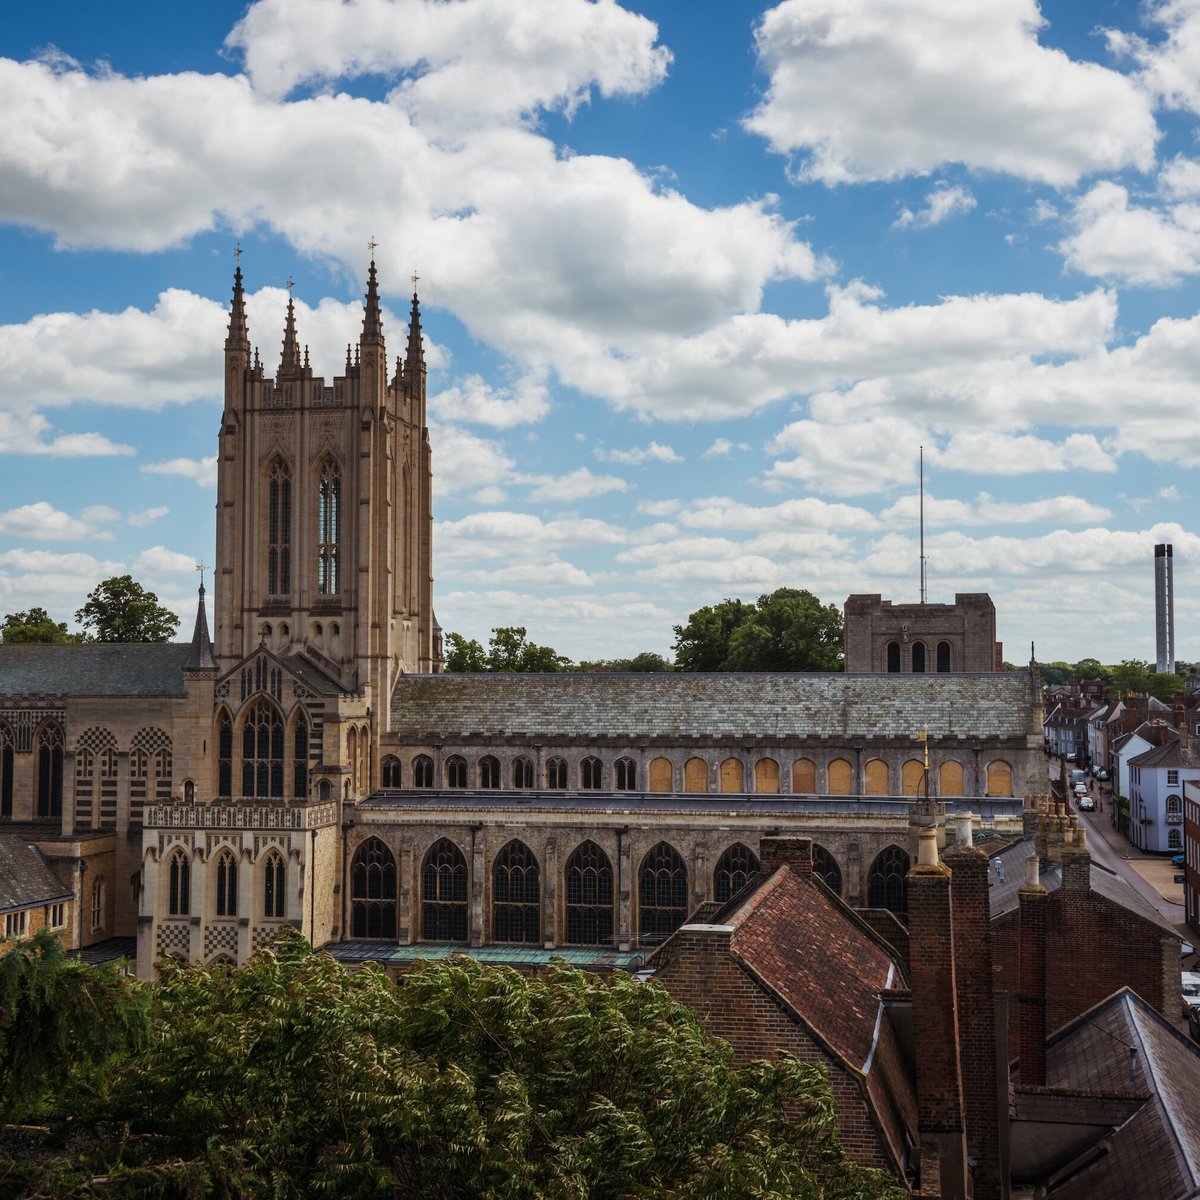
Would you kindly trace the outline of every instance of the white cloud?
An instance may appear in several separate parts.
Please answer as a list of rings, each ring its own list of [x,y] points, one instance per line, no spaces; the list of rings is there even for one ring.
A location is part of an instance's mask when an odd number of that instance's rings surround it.
[[[155,506],[127,516],[128,523],[135,527],[146,527],[170,513],[170,509],[166,506]]]
[[[655,461],[665,463],[678,463],[685,460],[671,447],[652,441],[648,445],[624,450],[597,450],[596,455],[600,460],[632,465],[639,465],[649,461]]]
[[[1013,435],[989,431],[965,431],[954,434],[944,448],[934,450],[931,457],[941,467],[968,473],[1007,476],[1046,472],[1086,471],[1113,472],[1117,469],[1115,460],[1091,434],[1071,434],[1060,444],[1032,435]]]
[[[512,460],[499,443],[480,437],[454,425],[436,425],[430,424],[430,436],[437,462],[433,480],[434,496],[438,497],[479,488],[481,484],[485,487],[498,487],[508,480],[513,466]]]
[[[114,534],[100,527],[115,520],[118,514],[106,507],[96,506],[84,510],[79,517],[72,517],[44,501],[38,501],[0,513],[0,534],[41,541],[112,540]]]
[[[215,454],[209,457],[198,459],[179,457],[163,462],[143,465],[141,469],[144,473],[168,476],[178,476],[190,479],[202,487],[215,488],[217,480],[217,457]]]
[[[553,558],[547,561],[532,561],[501,567],[493,566],[483,570],[452,570],[447,573],[445,581],[449,587],[456,584],[477,583],[508,587],[563,587],[584,588],[593,586],[595,581],[592,575],[570,563]]]
[[[490,485],[482,488],[473,495],[474,502],[482,506],[494,506],[504,502],[507,498],[507,493],[502,487]]]
[[[951,162],[1062,186],[1092,172],[1151,166],[1157,132],[1146,95],[1121,74],[1038,44],[1037,34],[1045,23],[1034,0],[785,0],[764,14],[757,31],[758,56],[770,79],[767,97],[745,123],[780,153],[799,154],[798,175],[830,184],[925,174]]]
[[[904,208],[893,225],[900,228],[927,228],[938,224],[953,216],[968,212],[976,207],[976,200],[969,190],[959,185],[939,183],[926,195],[924,207],[916,211]]]
[[[459,383],[444,389],[429,397],[429,411],[437,420],[480,423],[503,429],[538,421],[550,411],[544,373],[524,376],[513,388],[496,389],[478,375],[468,376]]]
[[[1111,29],[1105,29],[1110,49],[1115,53],[1128,56],[1140,67],[1139,80],[1144,88],[1168,107],[1200,113],[1200,4],[1195,0],[1159,0],[1145,6],[1148,19],[1165,30],[1166,36],[1161,42],[1153,43],[1137,34]]]
[[[536,515],[506,511],[475,512],[457,521],[436,522],[434,535],[439,561],[454,562],[494,559],[548,561],[560,550],[572,547],[623,544],[629,540],[628,532],[607,522],[593,518],[565,517],[543,520]]]
[[[160,544],[142,551],[135,562],[135,571],[155,576],[168,575],[187,575],[196,572],[197,560],[195,556],[170,550]]]
[[[1169,198],[1179,200],[1200,198],[1200,161],[1177,156],[1164,164],[1158,175],[1159,191]]]
[[[1129,205],[1128,191],[1116,183],[1101,181],[1076,202],[1069,217],[1073,232],[1057,245],[1069,267],[1090,275],[1121,280],[1127,283],[1162,286],[1176,282],[1182,276],[1200,271],[1200,205],[1183,203],[1159,209]],[[1183,175],[1177,171],[1170,184],[1183,185]]]
[[[637,512],[654,517],[667,517],[677,513],[682,506],[682,501],[675,499],[664,499],[652,501],[642,501],[637,504]]]
[[[1024,502],[1001,501],[982,491],[974,501],[941,499],[927,493],[924,499],[924,515],[927,528],[1015,524],[1085,524],[1103,521],[1112,516],[1111,510],[1076,496],[1065,495]],[[919,498],[915,495],[904,495],[879,515],[886,523],[907,526],[915,525],[919,519]]]
[[[762,533],[769,531],[820,530],[867,531],[879,528],[879,520],[867,510],[850,505],[831,503],[812,497],[788,500],[775,505],[762,507],[748,504],[725,497],[710,497],[690,502],[678,514],[677,521],[686,527]]]
[[[587,467],[581,467],[562,476],[530,475],[522,477],[522,481],[534,484],[530,494],[535,500],[571,503],[578,500],[627,490],[629,486],[625,480],[615,476],[595,475]]]

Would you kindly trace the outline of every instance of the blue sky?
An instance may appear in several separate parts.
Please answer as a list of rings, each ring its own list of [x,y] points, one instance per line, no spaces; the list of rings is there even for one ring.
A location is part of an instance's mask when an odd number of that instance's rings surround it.
[[[672,627],[700,605],[797,585],[839,605],[851,591],[917,599],[917,448],[925,446],[929,599],[989,590],[1009,660],[1100,658],[1153,658],[1152,545],[1175,543],[1178,656],[1200,659],[1200,542],[1193,519],[1200,454],[1200,1],[1035,4],[1029,0],[693,0],[621,5],[603,0],[277,0],[110,5],[65,1],[7,8],[0,40],[0,442],[0,613],[40,604],[67,620],[100,578],[129,570],[191,621],[197,559],[211,563],[221,348],[236,242],[242,244],[252,339],[277,364],[289,275],[315,371],[331,378],[358,329],[369,239],[375,239],[392,353],[402,347],[410,275],[419,274],[427,337],[435,476],[435,599],[443,627],[486,641],[491,626],[516,623],[573,658],[671,651]]]

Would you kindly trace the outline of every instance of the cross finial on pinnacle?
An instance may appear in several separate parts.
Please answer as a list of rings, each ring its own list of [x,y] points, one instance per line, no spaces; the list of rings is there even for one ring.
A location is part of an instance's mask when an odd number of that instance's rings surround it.
[[[374,253],[379,244],[372,236],[368,243],[369,252],[373,261],[374,257]]]
[[[201,576],[201,587],[203,587],[204,581],[204,574],[205,568],[204,563],[200,562],[195,565],[195,570],[199,572]]]
[[[417,284],[420,278],[418,274],[414,271],[411,277],[411,279],[415,292]]]
[[[289,276],[286,282],[286,286],[289,293],[289,299],[291,298],[291,294],[296,282],[294,280],[289,274]]]
[[[242,249],[239,242],[235,246],[234,252],[236,265],[240,267],[240,259],[242,255]]]

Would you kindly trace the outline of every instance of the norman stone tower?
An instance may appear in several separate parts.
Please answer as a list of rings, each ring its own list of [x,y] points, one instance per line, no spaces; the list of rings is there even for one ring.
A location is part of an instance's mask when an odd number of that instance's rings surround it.
[[[370,263],[361,337],[356,347],[348,346],[344,372],[329,383],[313,373],[298,338],[293,301],[289,298],[279,368],[271,379],[249,339],[240,266],[236,271],[225,350],[224,409],[219,443],[215,591],[215,657],[225,673],[263,645],[283,659],[301,650],[347,691],[359,693],[382,712],[399,673],[437,670],[441,656],[432,606],[431,531],[431,461],[426,419],[426,379],[418,300],[414,292],[406,351],[390,380],[374,260]]]

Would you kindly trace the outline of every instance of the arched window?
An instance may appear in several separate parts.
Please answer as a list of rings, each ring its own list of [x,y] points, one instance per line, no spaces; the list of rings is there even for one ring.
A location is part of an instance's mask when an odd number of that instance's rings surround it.
[[[637,764],[632,758],[622,757],[617,760],[614,766],[615,784],[617,790],[637,790]]]
[[[530,848],[518,839],[508,843],[496,858],[493,869],[493,941],[500,943],[523,943],[540,944],[542,940],[541,926],[540,875],[538,864]]]
[[[172,916],[185,916],[190,914],[190,862],[185,851],[179,848],[171,857],[169,869],[168,914]]]
[[[340,493],[340,473],[337,462],[331,457],[327,457],[322,464],[319,481],[318,524],[318,560],[317,564],[318,592],[323,595],[334,595],[340,591],[339,558],[341,498]]]
[[[910,868],[909,855],[894,844],[884,849],[872,863],[868,880],[868,908],[887,909],[896,913],[906,913],[906,876]]]
[[[418,755],[412,760],[413,784],[414,788],[434,788],[434,761],[429,755]]]
[[[584,757],[580,765],[581,788],[585,790],[599,790],[602,786],[602,761],[594,756]]]
[[[938,788],[940,796],[964,796],[964,778],[962,765],[955,760],[947,760],[942,763],[939,769]]]
[[[887,795],[890,790],[888,765],[883,761],[876,758],[867,762],[864,769],[864,788],[865,794],[874,795]]]
[[[355,851],[351,871],[351,936],[355,938],[396,938],[396,924],[397,869],[395,858],[391,850],[378,838],[370,837]]]
[[[607,855],[594,842],[588,841],[578,847],[567,861],[565,869],[567,933],[566,943],[580,945],[611,945],[613,940],[613,871]]]
[[[457,755],[451,755],[445,760],[446,787],[464,790],[467,786],[467,764],[464,757]]]
[[[912,669],[913,673],[922,673],[926,672],[926,647],[924,643],[919,641],[913,643],[911,653]]]
[[[232,774],[233,732],[231,719],[227,711],[222,708],[218,714],[217,727],[218,759],[218,795],[223,798],[232,797]]]
[[[249,798],[282,798],[284,766],[284,727],[281,715],[274,705],[265,699],[259,699],[252,704],[244,719],[242,757],[242,796]]]
[[[814,874],[820,876],[830,889],[840,895],[842,888],[842,875],[840,867],[831,853],[822,846],[814,844],[812,848],[812,864]]]
[[[949,642],[945,641],[941,641],[937,644],[936,651],[936,671],[939,673],[946,673],[951,671],[951,646]]]
[[[400,788],[402,784],[402,772],[400,760],[396,756],[388,755],[383,758],[381,765],[382,787],[387,788]]]
[[[63,775],[63,736],[61,728],[56,722],[50,721],[43,725],[39,731],[37,745],[38,788],[37,793],[37,817],[43,819],[61,818],[62,813]]]
[[[758,759],[754,765],[755,792],[777,794],[780,790],[780,770],[779,763],[772,758],[767,757]]]
[[[6,722],[0,722],[0,819],[11,819],[13,815],[13,793],[14,741],[12,730]]]
[[[501,785],[501,773],[499,760],[492,756],[484,756],[479,761],[478,766],[480,787],[484,789],[498,789]]]
[[[1168,849],[1174,850],[1178,850],[1182,848],[1182,834],[1180,830],[1176,828],[1168,831]]]
[[[988,764],[986,777],[987,783],[986,794],[990,796],[1009,797],[1013,794],[1012,768],[1008,763],[1002,760],[994,760]]]
[[[532,789],[534,785],[534,763],[528,756],[519,756],[512,763],[513,775],[513,788],[518,789]]]
[[[293,794],[296,799],[305,799],[308,793],[308,774],[309,730],[306,714],[301,710],[295,715],[293,773]]]
[[[215,867],[216,880],[215,913],[217,917],[236,917],[238,913],[238,866],[234,855],[228,851],[223,851],[218,856]]]
[[[105,891],[103,876],[98,876],[93,880],[91,892],[91,930],[95,932],[102,929],[104,925]]]
[[[270,919],[282,919],[286,914],[285,863],[281,855],[276,852],[270,852],[265,860],[263,881],[264,917]]]
[[[664,757],[657,757],[651,761],[649,769],[649,791],[654,792],[671,792],[673,788],[673,768],[670,760]]]
[[[285,596],[290,593],[291,507],[291,476],[287,463],[277,457],[271,464],[268,480],[268,593],[272,596]]]
[[[792,791],[796,794],[813,794],[817,793],[816,772],[816,765],[813,760],[806,758],[800,758],[793,763],[792,774]]]
[[[684,773],[684,791],[690,793],[702,793],[708,791],[708,765],[706,761],[698,757],[694,757],[685,762]]]
[[[677,929],[687,917],[687,871],[682,857],[667,842],[660,842],[650,850],[643,861],[639,875],[639,934],[642,945],[663,940]]]
[[[718,902],[723,903],[741,891],[751,877],[758,872],[760,864],[753,852],[745,845],[737,843],[726,850],[718,860],[714,873],[714,899]]]
[[[831,761],[828,766],[827,773],[827,793],[833,795],[850,795],[853,790],[853,771],[849,761],[839,758]]]
[[[923,761],[918,759],[909,759],[902,764],[902,794],[906,796],[918,796],[925,793],[925,767]]]
[[[565,790],[567,786],[567,765],[564,759],[557,757],[552,757],[546,763],[547,787],[554,790]]]
[[[720,792],[740,793],[745,791],[745,770],[743,761],[739,758],[729,757],[722,761],[719,770]]]
[[[467,863],[462,851],[448,838],[440,838],[430,849],[425,857],[422,872],[422,939],[428,941],[467,942]]]
[[[1166,815],[1180,815],[1182,812],[1182,804],[1180,796],[1176,794],[1169,794],[1166,799]]]
[[[901,671],[901,650],[898,642],[892,641],[887,644],[886,653],[886,670],[890,673],[897,673]]]

